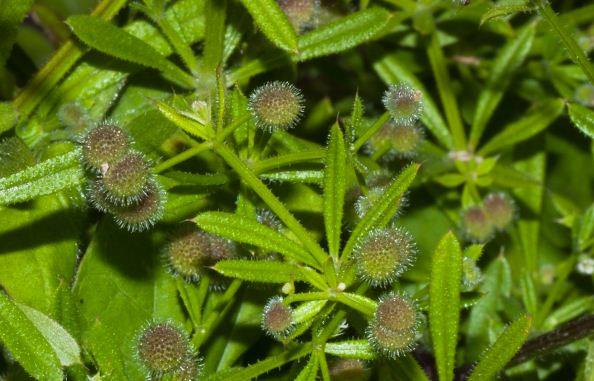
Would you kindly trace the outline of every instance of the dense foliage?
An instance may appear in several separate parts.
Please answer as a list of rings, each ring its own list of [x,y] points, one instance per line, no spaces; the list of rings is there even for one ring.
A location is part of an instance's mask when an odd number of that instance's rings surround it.
[[[588,58],[594,50],[594,4],[576,1],[514,0],[134,0],[0,0],[0,361],[0,380],[325,380],[538,380],[594,380],[593,302],[594,246],[594,67]]]

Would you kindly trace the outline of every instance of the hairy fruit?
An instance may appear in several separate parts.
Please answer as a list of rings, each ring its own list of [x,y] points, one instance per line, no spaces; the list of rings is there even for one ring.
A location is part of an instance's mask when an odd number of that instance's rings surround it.
[[[255,121],[257,127],[265,130],[272,131],[279,129],[288,129],[294,127],[299,121],[304,110],[303,97],[298,89],[288,82],[274,81],[263,85],[254,90],[250,96],[249,101],[249,109]]]

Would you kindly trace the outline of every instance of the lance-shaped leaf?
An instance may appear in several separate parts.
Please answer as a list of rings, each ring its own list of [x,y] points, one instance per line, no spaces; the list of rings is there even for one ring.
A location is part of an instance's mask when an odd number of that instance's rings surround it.
[[[429,307],[429,319],[430,329],[439,377],[440,381],[451,381],[454,376],[455,354],[458,331],[460,307],[460,289],[462,273],[462,253],[458,242],[452,232],[448,232],[440,241],[433,255],[433,259],[430,284]]]
[[[383,195],[363,217],[356,226],[348,240],[343,251],[342,256],[346,258],[350,255],[358,239],[372,229],[385,226],[396,212],[399,206],[399,201],[412,183],[418,171],[420,164],[414,163],[403,170],[392,182],[387,188]]]
[[[297,324],[310,321],[317,317],[327,303],[327,300],[317,300],[304,303],[300,305],[294,309],[292,314],[293,322]]]
[[[366,360],[373,360],[375,357],[375,355],[368,341],[369,340],[346,340],[348,341],[332,342],[327,342],[324,348],[325,353],[340,357],[350,358],[354,358]]]
[[[495,59],[493,67],[486,85],[481,92],[479,96],[470,136],[470,144],[476,146],[483,133],[485,128],[509,84],[511,78],[514,73],[522,64],[530,51],[535,35],[535,24],[530,24],[524,28],[521,32],[502,48]]]
[[[283,255],[291,259],[310,265],[314,267],[318,266],[316,262],[307,250],[306,250],[298,243],[270,228],[253,220],[248,219],[232,213],[216,212],[207,212],[196,217],[195,222],[203,229],[208,232],[236,241],[253,245],[264,249],[273,251]]]
[[[140,39],[134,36],[110,23],[105,21],[98,17],[85,15],[70,16],[67,21],[76,36],[83,42],[89,46],[101,52],[123,60],[159,70],[170,77],[182,86],[193,87],[194,81],[192,77],[180,69],[167,59],[151,46]]]
[[[334,22],[322,26],[300,36],[298,41],[299,45],[299,59],[302,61],[347,50],[371,39],[384,27],[390,18],[390,14],[385,10],[381,8],[371,8],[342,18]],[[245,3],[250,0],[244,0]]]
[[[324,220],[329,250],[332,256],[338,256],[340,245],[340,240],[342,224],[344,199],[346,186],[346,150],[343,135],[337,123],[331,128],[330,138],[325,163],[326,166],[324,174]]]
[[[287,17],[277,4],[275,0],[240,0],[251,15],[258,26],[268,39],[277,46],[285,50],[297,52],[297,38],[296,33],[293,27],[290,23]]]
[[[81,364],[80,353],[80,349],[74,338],[59,324],[48,316],[37,310],[22,304],[17,303],[17,305],[49,343],[58,357],[62,366],[70,366],[76,364]]]
[[[594,112],[593,110],[577,104],[569,103],[568,106],[568,110],[571,120],[574,124],[579,130],[590,138],[594,139]]]
[[[60,360],[52,347],[35,325],[21,309],[3,293],[0,291],[0,340],[11,354],[28,373],[36,379],[52,381],[63,381],[63,376]]]
[[[188,117],[164,102],[160,101],[156,101],[155,106],[166,118],[186,132],[202,139],[207,140],[213,136],[214,132],[210,126],[202,124],[198,120]]]
[[[562,112],[564,105],[564,101],[559,99],[552,99],[544,102],[518,121],[505,126],[501,132],[495,136],[479,150],[479,154],[484,156],[498,150],[512,145],[525,140],[535,135],[548,127]]]
[[[509,326],[505,330],[497,339],[495,343],[481,356],[479,361],[468,380],[471,381],[487,381],[493,379],[496,374],[508,363],[520,348],[526,339],[530,329],[532,318],[526,315],[523,315]]]
[[[311,273],[307,269],[295,264],[264,260],[221,260],[213,268],[223,275],[230,277],[249,281],[267,283],[284,283],[296,281],[309,281],[311,277]],[[327,289],[322,278],[321,289]],[[319,284],[317,277],[315,283]]]
[[[77,149],[67,154],[50,159],[4,178],[0,178],[0,205],[5,205],[30,200],[39,196],[51,194],[67,188],[79,185],[84,181],[84,176],[79,158],[81,154]]]

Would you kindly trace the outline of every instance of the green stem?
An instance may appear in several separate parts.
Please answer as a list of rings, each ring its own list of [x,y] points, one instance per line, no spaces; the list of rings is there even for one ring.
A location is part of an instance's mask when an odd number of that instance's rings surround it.
[[[285,298],[285,302],[289,304],[297,302],[308,301],[326,300],[330,298],[328,292],[308,292],[306,293],[299,293],[290,295]]]
[[[209,142],[203,142],[161,163],[154,167],[154,172],[159,173],[193,157],[203,152],[212,148],[213,143]],[[222,141],[233,132],[233,131],[251,118],[251,114],[243,114],[226,127],[218,138]]]
[[[430,38],[427,52],[438,88],[439,93],[453,138],[455,147],[460,150],[466,149],[466,138],[462,121],[459,111],[459,108],[452,88],[447,66],[445,60],[444,54],[439,42],[437,32],[434,32]]]
[[[539,13],[555,32],[559,37],[566,48],[571,59],[580,67],[587,77],[590,83],[594,85],[594,66],[590,63],[588,58],[572,36],[563,28],[559,21],[558,17],[549,4],[546,3],[538,9]]]
[[[324,251],[299,222],[283,204],[270,190],[246,165],[239,157],[224,144],[215,145],[215,150],[241,178],[256,193],[297,237],[310,252],[318,263],[322,266],[328,256]]]
[[[67,42],[63,44],[46,65],[42,68],[19,94],[14,101],[14,105],[19,112],[20,121],[28,118],[38,105],[56,85],[86,51],[87,49],[81,45],[75,43],[72,36]],[[127,0],[103,0],[97,6],[91,14],[106,21],[114,17],[122,7],[126,6]]]

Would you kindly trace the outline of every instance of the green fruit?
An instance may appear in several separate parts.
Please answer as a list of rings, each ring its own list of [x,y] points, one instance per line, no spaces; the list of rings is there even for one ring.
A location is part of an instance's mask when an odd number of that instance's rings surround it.
[[[340,358],[331,363],[329,370],[331,381],[365,381],[369,380],[370,374],[363,361],[358,359]]]
[[[298,89],[288,82],[274,81],[261,86],[252,92],[249,99],[249,108],[257,127],[265,130],[272,131],[279,129],[285,130],[294,127],[299,121],[304,110],[304,101],[303,97]]]
[[[395,227],[390,227],[383,229],[377,229],[373,230],[359,241],[355,247],[354,252],[354,259],[359,277],[372,286],[385,286],[390,284],[396,280],[410,265],[414,261],[416,253],[415,245],[410,235],[404,229]]]
[[[390,114],[394,122],[401,125],[411,125],[417,121],[421,114],[422,110],[422,93],[419,91],[405,84],[396,84],[390,86],[383,95],[383,103],[385,107]]]
[[[371,346],[377,353],[393,359],[409,352],[414,348],[420,321],[420,314],[416,305],[411,299],[404,295],[400,295],[392,293],[381,298],[374,316],[367,329],[367,336]]]
[[[144,196],[136,203],[125,206],[117,206],[111,211],[117,224],[122,228],[124,228],[131,232],[138,232],[147,230],[154,226],[162,217],[166,200],[166,194],[155,181],[149,181]]]
[[[193,224],[181,229],[170,241],[165,248],[164,253],[165,261],[170,272],[175,276],[179,276],[190,282],[198,281],[201,277],[206,276],[217,278],[219,275],[208,269],[221,260],[235,257],[235,248],[233,243],[227,240],[210,234],[199,229]]]
[[[82,159],[86,166],[92,170],[98,172],[102,172],[110,165],[118,161],[128,153],[131,142],[129,137],[123,130],[116,126],[111,124],[100,124],[87,132],[84,138],[82,148]]]
[[[277,0],[278,5],[284,12],[296,31],[299,32],[312,27],[316,25],[316,20],[320,5],[318,0]]]
[[[494,231],[494,226],[482,208],[478,206],[472,206],[462,212],[462,226],[464,234],[468,240],[475,242],[486,242],[492,238]]]
[[[482,273],[480,269],[476,264],[476,261],[468,257],[463,257],[462,274],[462,286],[464,291],[472,291],[482,280]]]
[[[515,213],[515,206],[513,202],[509,197],[502,193],[491,193],[485,197],[483,203],[485,212],[494,227],[498,230],[503,230],[513,221]]]
[[[103,189],[113,204],[125,206],[136,203],[143,198],[148,190],[149,180],[151,177],[148,161],[142,154],[133,152],[125,155],[119,160],[107,167],[101,178],[101,184]]]
[[[136,344],[137,357],[147,370],[153,375],[160,377],[164,374],[180,369],[180,368],[191,354],[191,348],[187,336],[182,330],[172,323],[165,322],[163,323],[152,323],[141,329],[137,337]]]
[[[280,297],[272,297],[267,303],[264,308],[262,316],[262,323],[261,321],[262,328],[267,334],[278,340],[281,340],[287,337],[292,331],[294,327],[293,318],[292,319],[293,312],[290,307],[283,303],[283,299]]]

